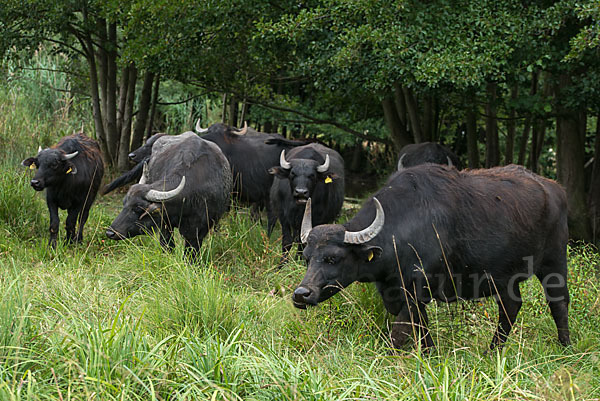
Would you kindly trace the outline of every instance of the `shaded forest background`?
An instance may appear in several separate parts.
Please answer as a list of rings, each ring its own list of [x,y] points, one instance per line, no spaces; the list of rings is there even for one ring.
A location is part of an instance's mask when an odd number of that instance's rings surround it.
[[[380,174],[393,168],[402,145],[427,141],[441,142],[453,149],[470,169],[516,163],[558,180],[567,188],[571,238],[598,241],[600,224],[600,56],[600,1],[395,1],[359,0],[337,1],[177,0],[5,0],[0,8],[0,32],[1,76],[8,82],[30,68],[46,68],[33,60],[41,53],[53,55],[54,63],[47,68],[64,72],[68,79],[50,90],[64,92],[65,112],[76,113],[99,141],[107,164],[117,171],[129,168],[127,154],[155,131],[175,133],[190,129],[198,117],[204,126],[220,121],[239,127],[244,120],[263,132],[279,132],[287,136],[316,138],[341,151],[350,171]],[[171,109],[185,107],[185,113],[173,113]]]

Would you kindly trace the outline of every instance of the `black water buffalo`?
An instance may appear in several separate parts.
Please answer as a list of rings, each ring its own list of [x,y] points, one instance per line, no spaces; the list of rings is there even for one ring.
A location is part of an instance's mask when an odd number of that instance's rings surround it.
[[[276,213],[282,228],[282,247],[283,253],[279,266],[283,266],[287,260],[289,252],[294,242],[299,242],[299,237],[302,219],[307,200],[312,197],[313,211],[312,220],[314,224],[323,224],[333,222],[341,210],[344,198],[344,162],[341,156],[335,151],[320,144],[312,143],[302,146],[293,148],[286,154],[285,149],[281,151],[279,166],[273,167],[270,171],[275,177],[273,183],[270,196],[272,208]]]
[[[45,149],[40,148],[36,157],[31,157],[23,160],[22,165],[38,169],[30,183],[37,192],[46,189],[46,200],[50,215],[50,246],[56,247],[59,224],[59,218],[58,209],[66,209],[68,213],[66,221],[66,237],[69,242],[80,242],[83,238],[83,229],[88,217],[90,208],[97,194],[104,172],[104,167],[99,147],[96,141],[82,134],[75,134],[61,139],[55,146]],[[74,232],[79,221],[78,233]]]
[[[166,135],[163,133],[157,133],[148,138],[145,144],[128,154],[130,160],[136,164],[133,168],[111,182],[105,186],[102,190],[103,195],[107,194],[118,188],[140,179],[142,175],[143,166],[143,162],[148,161],[152,151],[152,147],[158,139]]]
[[[499,323],[490,348],[502,345],[508,336],[522,303],[518,284],[534,274],[541,281],[558,331],[558,339],[564,346],[569,344],[566,246],[568,237],[566,195],[562,187],[519,166],[463,171],[439,165],[424,165],[405,169],[392,175],[383,188],[367,201],[353,219],[342,225],[324,225],[311,228],[309,206],[302,226],[301,239],[306,242],[304,254],[308,267],[305,277],[293,294],[294,305],[301,308],[322,302],[353,282],[375,282],[387,310],[398,317],[391,332],[392,343],[396,348],[403,344],[417,327],[424,347],[433,345],[427,326],[426,304],[433,299],[446,302],[492,296],[498,297]]]
[[[405,168],[427,163],[442,164],[453,166],[458,169],[462,168],[459,158],[456,154],[446,147],[438,143],[430,142],[424,142],[416,144],[410,144],[403,147],[400,152],[397,166],[397,170],[401,170]]]
[[[202,129],[197,123],[196,132],[203,134],[202,138],[213,142],[219,146],[229,161],[233,176],[233,196],[243,203],[252,205],[256,214],[259,209],[266,208],[268,217],[268,230],[270,234],[275,222],[275,217],[270,208],[269,200],[273,177],[269,172],[270,168],[278,165],[281,152],[307,143],[302,141],[285,140],[280,134],[266,133],[261,133],[245,126],[240,132],[224,124],[218,123],[212,125],[206,129]]]
[[[232,182],[231,172],[227,160],[219,148],[213,143],[202,139],[191,131],[177,136],[167,136],[160,138],[154,143],[149,161],[144,164],[145,170],[139,183],[132,186],[125,197],[123,209],[105,233],[109,238],[117,240],[147,233],[153,230],[160,232],[162,245],[169,248],[173,246],[172,234],[174,228],[178,228],[185,241],[186,253],[196,256],[204,238],[208,232],[218,221],[228,208]]]

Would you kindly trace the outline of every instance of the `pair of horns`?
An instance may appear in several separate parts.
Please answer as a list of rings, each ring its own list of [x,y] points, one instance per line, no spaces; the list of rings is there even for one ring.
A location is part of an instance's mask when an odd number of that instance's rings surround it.
[[[145,197],[147,201],[154,202],[162,202],[170,200],[179,195],[185,186],[186,180],[185,176],[183,176],[179,184],[175,189],[168,191],[149,190]],[[143,167],[143,172],[139,184],[147,184],[149,179],[148,165],[147,162],[144,162]]]
[[[385,221],[385,213],[380,203],[377,198],[373,198],[376,210],[376,215],[373,222],[366,228],[357,232],[345,231],[344,236],[344,243],[351,244],[362,244],[367,242],[376,237],[382,229]],[[311,198],[309,198],[306,204],[304,215],[301,226],[301,232],[300,237],[303,244],[306,244],[309,235],[312,228]]]
[[[329,169],[330,161],[329,156],[330,155],[326,154],[324,163],[323,164],[318,166],[316,170],[320,173],[324,173]],[[282,150],[280,157],[280,166],[284,169],[288,170],[291,169],[291,165],[285,158],[285,150]]]
[[[247,123],[248,122],[244,121],[244,126],[241,130],[237,130],[231,131],[235,134],[238,135],[244,135],[246,134],[248,129]],[[202,133],[206,133],[208,130],[208,128],[202,128],[200,124],[200,119],[198,119],[196,123],[195,129],[197,133],[201,134]]]
[[[400,158],[398,162],[397,169],[399,171],[403,169],[404,169],[403,163],[403,159],[406,155],[406,153],[400,157]],[[449,167],[453,167],[453,165],[452,161],[448,155],[447,158],[447,163]]]
[[[78,151],[75,151],[75,152],[68,154],[66,154],[62,157],[64,157],[64,160],[69,160],[77,156],[78,155]],[[38,146],[38,154],[43,150],[41,146]]]

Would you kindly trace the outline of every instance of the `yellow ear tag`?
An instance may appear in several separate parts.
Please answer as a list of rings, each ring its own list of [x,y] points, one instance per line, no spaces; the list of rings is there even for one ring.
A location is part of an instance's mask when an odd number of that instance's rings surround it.
[[[324,182],[327,184],[331,183],[332,182],[333,182],[332,178],[329,176],[327,176]]]
[[[70,174],[68,173],[72,172],[72,168],[70,166],[69,168],[66,172],[66,174]]]
[[[29,166],[29,170],[30,168],[31,170],[35,169],[35,164],[33,163]]]
[[[369,262],[373,259],[374,255],[373,251],[370,251],[368,255],[368,260]]]

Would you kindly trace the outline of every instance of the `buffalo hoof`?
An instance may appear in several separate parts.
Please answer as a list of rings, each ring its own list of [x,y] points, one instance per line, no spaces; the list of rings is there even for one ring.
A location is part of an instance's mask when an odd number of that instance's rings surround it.
[[[399,349],[406,345],[410,339],[415,337],[415,327],[409,322],[395,322],[392,324],[392,328],[390,336],[393,348]]]

